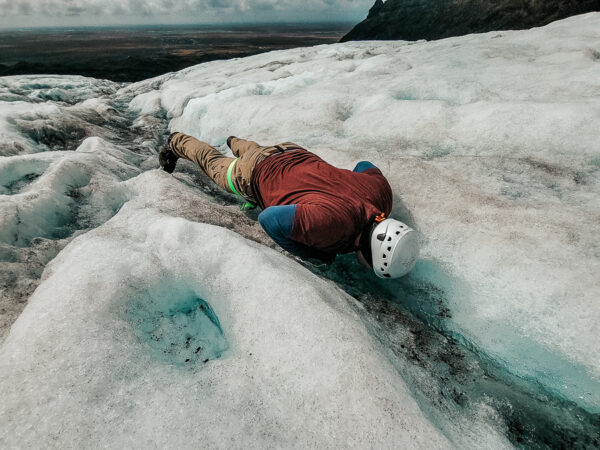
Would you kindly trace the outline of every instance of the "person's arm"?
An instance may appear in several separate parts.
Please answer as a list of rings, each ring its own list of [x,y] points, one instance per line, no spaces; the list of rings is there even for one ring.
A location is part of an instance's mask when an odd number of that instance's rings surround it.
[[[291,239],[296,209],[297,205],[284,205],[268,207],[259,214],[258,220],[262,227],[273,240],[286,251],[302,258],[314,258],[328,263],[332,261],[334,257],[318,249],[309,247],[309,246]]]
[[[364,173],[368,171],[371,171],[367,173],[381,173],[380,169],[379,169],[369,161],[360,161],[355,167],[352,172]],[[370,170],[373,169],[375,170]]]
[[[294,241],[315,249],[330,253],[337,253],[335,249],[344,251],[353,246],[353,242],[359,231],[361,219],[359,213],[349,205],[343,204],[331,205],[309,204],[299,204],[296,210],[294,227],[291,237]]]

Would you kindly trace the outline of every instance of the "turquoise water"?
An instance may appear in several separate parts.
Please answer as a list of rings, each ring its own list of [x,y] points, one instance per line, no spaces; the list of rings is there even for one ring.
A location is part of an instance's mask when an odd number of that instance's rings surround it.
[[[200,365],[214,359],[219,358],[229,345],[224,335],[218,318],[209,303],[192,292],[165,283],[141,294],[128,304],[125,314],[127,320],[131,323],[134,334],[152,356],[160,362],[183,367]]]

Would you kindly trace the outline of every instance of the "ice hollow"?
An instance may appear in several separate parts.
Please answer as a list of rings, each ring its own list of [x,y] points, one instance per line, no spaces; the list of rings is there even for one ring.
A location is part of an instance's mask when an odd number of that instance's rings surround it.
[[[190,366],[217,358],[229,347],[218,319],[210,305],[192,292],[187,292],[168,282],[162,283],[158,281],[155,287],[136,296],[125,309],[125,316],[129,322],[133,324],[140,341],[145,342],[154,357],[165,362],[181,366]]]

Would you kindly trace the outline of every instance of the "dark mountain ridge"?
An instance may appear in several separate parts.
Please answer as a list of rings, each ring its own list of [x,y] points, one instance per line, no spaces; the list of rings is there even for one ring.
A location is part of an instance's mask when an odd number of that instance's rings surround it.
[[[366,19],[358,24],[342,38],[341,42],[356,40],[415,40],[424,39],[431,40],[474,33],[511,29],[525,29],[545,25],[553,21],[579,14],[600,10],[600,0],[387,0],[384,4],[383,0],[376,0]]]

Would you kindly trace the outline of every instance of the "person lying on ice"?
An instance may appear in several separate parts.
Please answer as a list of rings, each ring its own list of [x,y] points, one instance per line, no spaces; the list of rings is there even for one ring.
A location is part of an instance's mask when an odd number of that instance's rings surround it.
[[[362,264],[372,268],[377,276],[384,278],[397,278],[409,272],[414,265],[418,252],[416,232],[402,222],[387,217],[392,208],[392,193],[390,185],[379,169],[367,161],[359,162],[353,171],[337,168],[327,163],[316,155],[293,143],[287,142],[272,146],[262,146],[255,142],[231,136],[226,141],[236,158],[225,156],[208,144],[183,133],[172,133],[159,155],[160,166],[168,173],[172,173],[179,157],[195,162],[220,187],[241,197],[246,201],[245,207],[261,206],[262,211],[258,217],[258,221],[270,237],[285,250],[303,259],[317,259],[326,263],[331,263],[337,254],[355,252]]]

